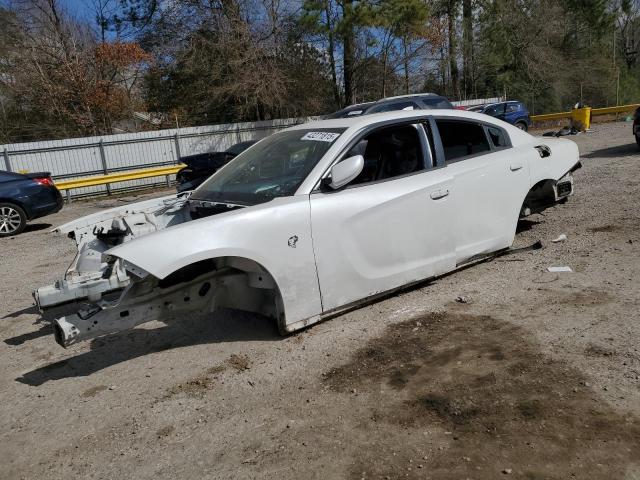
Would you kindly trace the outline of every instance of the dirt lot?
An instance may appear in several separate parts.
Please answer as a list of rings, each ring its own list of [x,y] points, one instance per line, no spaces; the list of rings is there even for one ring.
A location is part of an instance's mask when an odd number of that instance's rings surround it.
[[[0,240],[0,335],[3,342],[0,351],[0,478],[126,478],[147,479],[301,478],[556,479],[640,479],[640,155],[627,124],[601,124],[592,133],[573,137],[580,147],[584,168],[576,173],[577,193],[568,203],[522,222],[515,244],[522,246],[541,238],[545,248],[477,265],[321,324],[285,339],[278,336],[274,326],[262,319],[232,311],[165,324],[152,323],[138,329],[64,349],[55,344],[50,328],[33,309],[30,290],[53,281],[72,260],[73,242],[47,233],[48,227],[118,202],[113,199],[76,203],[34,225],[18,238]],[[570,265],[575,273],[546,273],[549,265]],[[549,242],[563,232],[569,237],[565,243]]]

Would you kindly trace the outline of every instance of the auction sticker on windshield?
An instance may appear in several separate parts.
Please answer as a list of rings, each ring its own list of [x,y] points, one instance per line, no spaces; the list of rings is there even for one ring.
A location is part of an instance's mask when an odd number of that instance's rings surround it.
[[[323,132],[319,131],[313,132],[313,131],[305,134],[300,140],[305,140],[320,141],[327,142],[331,143],[341,135],[339,133],[329,132]]]

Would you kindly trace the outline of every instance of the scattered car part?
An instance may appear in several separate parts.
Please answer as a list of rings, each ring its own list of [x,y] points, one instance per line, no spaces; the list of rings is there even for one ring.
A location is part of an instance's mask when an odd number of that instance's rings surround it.
[[[565,234],[560,234],[559,236],[554,239],[550,240],[552,241],[550,242],[557,243],[563,242],[567,240],[567,235]]]
[[[573,270],[568,266],[548,266],[547,270],[552,273],[556,273],[573,272]]]

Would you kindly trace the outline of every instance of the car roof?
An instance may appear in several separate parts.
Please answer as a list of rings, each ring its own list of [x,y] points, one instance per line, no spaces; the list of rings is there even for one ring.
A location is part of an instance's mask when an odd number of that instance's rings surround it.
[[[434,93],[426,92],[427,93],[423,93],[409,94],[397,96],[387,97],[381,99],[374,103],[380,103],[392,100],[396,100],[408,98],[431,97],[443,97],[440,95],[438,95]]]
[[[402,110],[370,114],[348,118],[333,119],[314,121],[294,126],[287,129],[288,130],[315,129],[332,129],[336,128],[359,129],[372,124],[381,123],[388,121],[415,118],[426,118],[434,116],[444,117],[448,116],[460,118],[467,118],[470,120],[482,121],[486,123],[495,123],[495,120],[484,114],[463,110],[441,109],[430,109],[428,110]],[[499,125],[504,128],[503,121]]]

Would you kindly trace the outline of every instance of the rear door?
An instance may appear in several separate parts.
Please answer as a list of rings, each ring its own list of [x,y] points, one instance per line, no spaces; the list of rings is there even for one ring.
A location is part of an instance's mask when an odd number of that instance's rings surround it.
[[[313,240],[324,313],[328,311],[388,290],[451,270],[455,265],[451,220],[454,212],[451,203],[453,184],[452,178],[445,168],[435,168],[422,125],[405,124],[378,129],[362,135],[340,159],[361,153],[365,158],[365,166],[361,175],[344,188],[338,191],[317,189],[310,197]]]
[[[457,264],[462,263],[475,255],[495,251],[512,245],[520,209],[529,185],[528,163],[511,144],[506,130],[480,122],[452,117],[435,118],[435,134],[441,144],[447,171],[453,177],[454,191],[452,198],[452,207],[455,214],[452,219]]]

